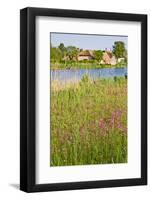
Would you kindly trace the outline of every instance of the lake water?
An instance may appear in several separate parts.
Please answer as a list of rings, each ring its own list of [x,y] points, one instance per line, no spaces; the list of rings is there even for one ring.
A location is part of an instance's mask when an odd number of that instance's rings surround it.
[[[127,75],[127,68],[105,68],[103,69],[75,69],[58,70],[51,70],[51,80],[57,80],[62,82],[73,81],[77,81],[81,80],[81,79],[84,75],[88,75],[90,78],[94,80],[102,77],[103,78],[119,76],[123,76]]]

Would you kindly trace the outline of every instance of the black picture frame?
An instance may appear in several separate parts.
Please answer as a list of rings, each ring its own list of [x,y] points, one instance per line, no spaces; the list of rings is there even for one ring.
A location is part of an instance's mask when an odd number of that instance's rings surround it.
[[[36,192],[53,191],[62,190],[85,189],[95,188],[118,187],[124,186],[143,185],[147,185],[147,15],[139,14],[114,13],[108,12],[100,12],[76,10],[53,9],[43,8],[35,8],[29,7],[21,10],[20,13],[20,190],[27,192]],[[141,178],[124,179],[112,180],[106,180],[78,182],[63,183],[41,184],[36,184],[35,180],[36,178],[36,167],[35,156],[36,152],[35,148],[36,144],[35,142],[36,132],[35,126],[36,120],[35,121],[36,101],[36,93],[35,95],[36,82],[35,45],[35,20],[37,16],[45,16],[64,17],[73,18],[96,19],[124,21],[137,22],[141,23],[141,88],[141,156]]]

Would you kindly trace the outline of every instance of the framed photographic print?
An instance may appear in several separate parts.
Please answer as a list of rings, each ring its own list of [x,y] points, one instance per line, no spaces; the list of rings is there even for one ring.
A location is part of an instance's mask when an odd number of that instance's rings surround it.
[[[140,14],[132,14],[54,9],[40,8],[26,8],[21,10],[20,15],[20,134],[20,189],[27,192],[98,188],[143,185],[147,185],[147,16]]]

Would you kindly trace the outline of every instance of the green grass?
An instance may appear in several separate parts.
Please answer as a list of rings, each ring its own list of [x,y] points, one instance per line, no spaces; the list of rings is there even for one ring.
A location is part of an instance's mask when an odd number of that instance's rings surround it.
[[[89,80],[90,79],[84,76],[80,83],[74,87],[75,86],[61,88],[56,90],[54,89],[51,90],[51,147],[50,151],[51,159],[50,165],[53,166],[79,165],[90,164],[121,163],[127,162],[127,80],[124,78],[118,78],[115,80],[111,78],[107,79],[101,79],[94,82]]]
[[[115,65],[100,64],[93,62],[95,63],[93,63],[89,61],[88,63],[88,61],[83,63],[81,62],[75,62],[59,63],[51,63],[51,66],[50,66],[52,70],[63,69],[69,69],[67,68],[76,69],[95,69],[110,68],[116,67],[117,68],[122,68],[127,67],[127,64],[125,63],[122,64],[121,62],[121,64],[119,63]]]

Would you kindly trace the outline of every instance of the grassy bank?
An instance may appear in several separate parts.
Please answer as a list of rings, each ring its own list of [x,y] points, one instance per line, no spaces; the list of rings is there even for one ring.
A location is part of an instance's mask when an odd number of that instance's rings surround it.
[[[100,64],[96,63],[88,62],[88,61],[84,63],[80,62],[75,62],[59,63],[51,63],[50,67],[51,67],[52,70],[63,69],[70,69],[68,68],[73,69],[95,69],[110,68],[116,67],[117,68],[123,68],[127,66],[127,64],[125,63],[119,63],[115,65]]]
[[[51,166],[79,165],[88,164],[121,163],[127,162],[127,86],[127,80],[123,78],[98,80],[94,82],[90,81],[86,76],[81,81],[74,86],[74,85],[58,89],[53,88],[51,91],[51,160]]]

